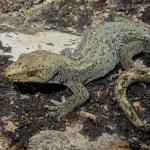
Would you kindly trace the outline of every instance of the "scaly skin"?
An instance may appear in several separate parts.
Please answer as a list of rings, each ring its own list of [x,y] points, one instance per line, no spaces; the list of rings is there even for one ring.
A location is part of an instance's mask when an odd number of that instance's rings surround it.
[[[125,113],[126,115],[135,126],[140,129],[144,131],[150,132],[150,124],[143,123],[139,118],[138,116],[129,102],[127,98],[127,93],[126,95],[127,89],[131,84],[132,84],[136,82],[146,82],[150,83],[150,67],[145,67],[141,68],[135,68],[129,69],[129,70],[122,73],[119,77],[116,82],[115,89],[115,95],[118,103],[121,107]]]
[[[85,35],[79,46],[78,50],[71,56],[67,57],[68,56],[58,55],[50,52],[42,51],[36,51],[28,54],[24,54],[20,56],[18,60],[7,68],[4,75],[12,81],[21,82],[37,82],[41,83],[45,82],[50,83],[63,84],[72,90],[73,94],[63,105],[50,107],[48,108],[52,110],[51,115],[55,115],[58,114],[60,118],[65,115],[76,107],[80,105],[85,102],[89,98],[89,94],[87,90],[83,85],[93,80],[104,76],[110,72],[120,61],[125,68],[129,68],[134,66],[132,58],[133,56],[143,50],[146,53],[150,53],[150,32],[143,27],[144,26],[139,26],[132,22],[122,18],[117,18],[116,21],[111,22],[107,22],[96,27],[88,30]]]

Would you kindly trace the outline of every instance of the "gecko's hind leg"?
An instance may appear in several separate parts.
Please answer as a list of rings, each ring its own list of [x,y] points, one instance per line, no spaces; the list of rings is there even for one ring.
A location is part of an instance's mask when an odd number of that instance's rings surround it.
[[[143,40],[143,49],[144,47],[143,52],[145,53],[150,54],[150,39],[148,40]]]
[[[150,54],[150,41],[149,41],[145,39],[140,39],[142,40],[137,40],[124,45],[121,49],[120,52],[120,60],[123,67],[123,68],[127,70],[134,67],[138,67],[140,66],[136,66],[134,63],[133,57],[142,52],[149,54]],[[143,83],[139,83],[139,85],[145,88],[146,88],[146,85]]]
[[[127,89],[132,83],[137,82],[149,82],[150,84],[150,68],[146,67],[142,67],[144,68],[133,68],[127,71],[123,72],[117,80],[115,87],[115,93],[116,99],[118,103],[123,110],[126,115],[129,119],[138,129],[148,132],[150,132],[150,124],[147,124],[145,123],[140,119],[135,111],[129,102],[127,98],[127,93],[126,95]]]
[[[120,50],[120,60],[122,65],[125,70],[126,68],[126,70],[131,68],[135,66],[133,59],[133,57],[143,51],[144,51],[144,46],[142,41],[134,41],[129,43],[128,43],[123,46]]]

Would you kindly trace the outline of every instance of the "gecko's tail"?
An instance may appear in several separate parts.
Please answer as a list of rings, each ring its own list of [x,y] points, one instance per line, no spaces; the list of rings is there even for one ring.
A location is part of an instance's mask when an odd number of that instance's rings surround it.
[[[149,67],[141,68],[136,68],[136,67],[124,72],[123,72],[117,80],[115,87],[115,93],[116,99],[126,115],[129,119],[137,128],[146,132],[150,132],[150,124],[145,123],[145,122],[140,119],[135,111],[129,102],[127,98],[127,93],[126,95],[127,89],[132,83],[137,82],[150,82],[150,69]]]

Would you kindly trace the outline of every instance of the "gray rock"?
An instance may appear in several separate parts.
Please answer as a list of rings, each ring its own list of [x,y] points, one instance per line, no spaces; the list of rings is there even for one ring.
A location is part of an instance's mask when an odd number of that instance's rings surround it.
[[[115,134],[111,135],[106,133],[102,134],[102,136],[98,137],[96,141],[89,141],[89,138],[87,137],[78,132],[81,130],[82,126],[79,124],[78,124],[73,127],[67,127],[66,131],[64,132],[59,131],[55,130],[48,130],[42,131],[29,139],[29,143],[28,150],[115,150],[120,147],[122,147],[128,150],[130,149],[128,144],[127,141],[120,139],[117,134]]]
[[[11,140],[0,135],[0,150],[5,150],[9,148],[11,143]]]

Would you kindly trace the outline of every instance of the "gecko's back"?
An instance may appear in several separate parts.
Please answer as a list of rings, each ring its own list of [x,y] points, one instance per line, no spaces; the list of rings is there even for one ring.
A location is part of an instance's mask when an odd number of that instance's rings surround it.
[[[127,44],[132,41],[143,40],[149,41],[150,44],[150,32],[147,30],[142,26],[138,26],[136,23],[123,19],[124,20],[120,20],[112,22],[106,22],[94,28],[89,29],[86,33],[79,46],[79,49],[75,52],[73,57],[76,59],[77,68],[78,67],[82,75],[82,79],[86,82],[88,82],[94,79],[96,79],[105,75],[115,68],[114,67],[118,64],[120,60],[120,56],[121,48],[126,44]]]

